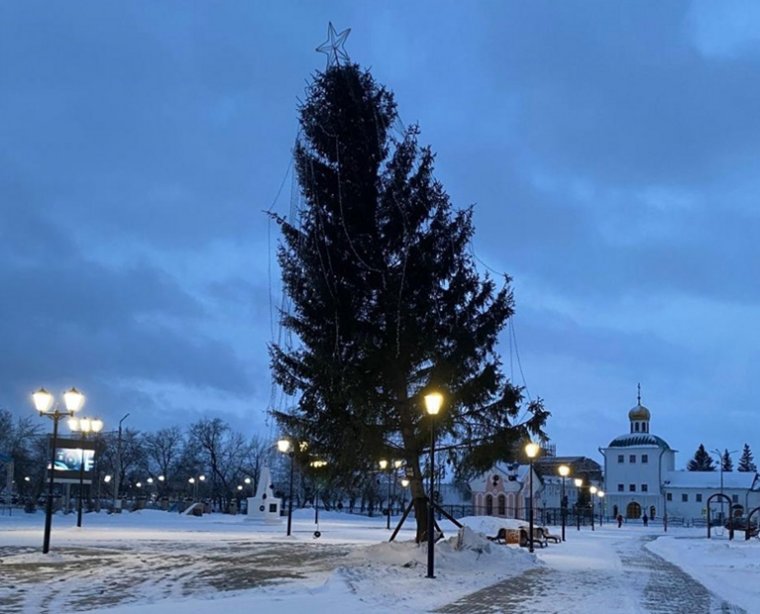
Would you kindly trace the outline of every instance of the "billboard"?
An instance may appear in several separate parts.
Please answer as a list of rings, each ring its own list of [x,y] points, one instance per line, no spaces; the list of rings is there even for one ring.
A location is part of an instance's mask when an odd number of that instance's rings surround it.
[[[88,440],[60,438],[56,440],[54,481],[63,483],[70,482],[79,482],[80,476],[80,471],[84,470],[83,477],[84,481],[89,483],[92,479],[95,460],[95,442]],[[48,472],[50,467],[48,462]]]

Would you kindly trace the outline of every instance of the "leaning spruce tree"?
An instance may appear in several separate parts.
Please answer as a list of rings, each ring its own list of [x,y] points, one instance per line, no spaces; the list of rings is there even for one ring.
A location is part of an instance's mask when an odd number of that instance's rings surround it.
[[[441,184],[433,176],[433,152],[418,145],[418,129],[412,126],[395,138],[391,132],[397,117],[394,96],[355,64],[334,65],[315,77],[300,108],[301,134],[294,151],[298,179],[305,203],[299,220],[278,219],[283,237],[278,256],[285,290],[293,307],[281,315],[282,324],[299,338],[295,348],[273,343],[270,349],[274,380],[298,400],[294,407],[272,410],[284,433],[305,444],[296,447],[297,453],[328,460],[331,473],[347,481],[358,474],[376,471],[379,458],[403,459],[414,503],[418,540],[424,539],[427,503],[422,479],[431,430],[430,418],[425,416],[423,396],[432,389],[444,393],[444,407],[435,420],[436,430],[456,468],[462,472],[485,469],[497,460],[515,458],[515,444],[532,436],[541,437],[548,414],[540,400],[524,403],[522,390],[505,379],[496,350],[497,337],[514,311],[508,276],[499,289],[490,277],[480,278],[467,248],[473,234],[472,209],[454,210]]]

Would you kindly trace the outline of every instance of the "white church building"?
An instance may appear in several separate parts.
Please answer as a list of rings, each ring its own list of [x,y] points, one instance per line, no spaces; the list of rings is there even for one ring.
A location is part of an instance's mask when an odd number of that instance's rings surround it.
[[[604,460],[606,512],[613,517],[619,514],[628,519],[639,519],[645,514],[652,520],[666,516],[670,519],[697,519],[705,516],[708,497],[721,492],[731,500],[731,514],[740,516],[760,505],[760,481],[756,472],[688,471],[675,469],[676,453],[664,439],[650,432],[651,411],[641,404],[640,395],[637,405],[629,411],[629,432],[614,438],[606,448],[599,448]],[[728,515],[727,502],[722,505],[714,499],[711,505],[711,515]]]

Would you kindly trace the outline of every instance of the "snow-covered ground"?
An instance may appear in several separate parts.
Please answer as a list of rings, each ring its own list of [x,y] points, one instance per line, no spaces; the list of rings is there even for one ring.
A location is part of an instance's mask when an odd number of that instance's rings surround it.
[[[255,606],[259,611],[343,613],[369,610],[421,612],[441,607],[482,588],[535,569],[567,578],[594,578],[594,574],[624,574],[626,563],[620,553],[648,538],[650,550],[672,562],[724,599],[751,612],[758,611],[760,588],[753,580],[760,565],[760,540],[728,542],[726,535],[707,541],[701,529],[672,529],[664,536],[660,527],[606,525],[598,530],[567,528],[567,542],[529,553],[523,548],[493,544],[477,534],[494,535],[500,526],[513,523],[490,517],[465,518],[469,531],[461,538],[452,524],[441,523],[447,537],[436,545],[436,579],[426,579],[426,548],[413,542],[413,523],[409,521],[392,544],[383,519],[332,513],[320,513],[321,537],[315,540],[313,511],[300,510],[294,514],[293,536],[285,536],[285,524],[264,525],[248,521],[244,516],[209,515],[199,518],[152,510],[118,515],[86,514],[83,528],[77,528],[75,515],[54,517],[51,554],[41,554],[43,513],[0,515],[0,611],[21,612],[87,611],[114,614],[207,613],[210,607],[242,610]],[[618,594],[605,595],[604,589],[571,581],[557,587],[557,599],[568,605],[563,611],[638,611],[635,594],[627,601]]]

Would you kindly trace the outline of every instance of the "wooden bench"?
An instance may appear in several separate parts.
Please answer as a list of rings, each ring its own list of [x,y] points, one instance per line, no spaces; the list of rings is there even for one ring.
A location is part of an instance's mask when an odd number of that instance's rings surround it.
[[[493,542],[507,544],[507,532],[506,528],[500,528],[495,536],[487,536],[487,539]]]
[[[557,535],[553,534],[551,534],[548,528],[549,527],[544,527],[540,528],[542,529],[544,536],[547,541],[551,541],[555,543],[560,543],[561,541],[561,537]]]
[[[533,532],[533,543],[534,547],[539,547],[543,548],[548,546],[548,542],[541,527],[534,527]],[[520,527],[520,547],[529,547],[530,543],[529,532],[529,527]]]

